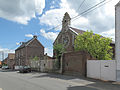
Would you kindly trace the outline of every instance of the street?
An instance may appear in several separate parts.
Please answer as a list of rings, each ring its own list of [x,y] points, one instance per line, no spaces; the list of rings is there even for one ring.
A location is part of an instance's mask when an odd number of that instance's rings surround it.
[[[105,82],[97,80],[89,79],[81,77],[82,78],[77,78],[72,76],[60,75],[55,74],[41,73],[31,72],[33,73],[19,73],[16,71],[14,71],[0,70],[0,90],[118,90],[120,89],[120,85],[112,84],[112,82]]]

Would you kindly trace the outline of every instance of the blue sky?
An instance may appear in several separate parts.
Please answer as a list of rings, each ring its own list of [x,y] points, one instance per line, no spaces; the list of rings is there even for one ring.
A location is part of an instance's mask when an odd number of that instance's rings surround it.
[[[64,13],[67,12],[69,13],[71,17],[75,16],[99,2],[102,0],[96,0],[89,2],[91,1],[86,0],[79,10],[78,9],[78,8],[80,4],[83,0],[1,0],[0,3],[0,51],[9,50],[5,52],[5,56],[6,56],[8,52],[14,52],[14,48],[15,49],[20,45],[16,45],[19,43],[31,39],[33,35],[39,35],[38,40],[43,44],[45,48],[45,52],[49,54],[48,55],[52,56],[52,45],[54,41],[61,29],[61,26],[55,29],[50,29],[52,28],[60,24],[61,24]],[[104,35],[105,36],[113,38],[114,41],[115,32],[114,34],[114,17],[115,19],[114,10],[114,5],[120,0],[113,0],[113,2],[111,2],[98,9],[91,13],[81,17],[82,18],[79,18],[73,22],[71,20],[71,26],[74,27],[85,30],[93,30],[93,32]],[[95,17],[96,15],[96,19]],[[0,57],[1,60],[1,56]]]

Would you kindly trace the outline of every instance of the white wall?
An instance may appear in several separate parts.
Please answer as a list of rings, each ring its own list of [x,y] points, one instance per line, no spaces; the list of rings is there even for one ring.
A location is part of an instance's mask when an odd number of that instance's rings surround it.
[[[115,54],[116,56],[115,57],[117,64],[117,81],[119,81],[120,83],[120,0],[119,2],[115,7],[115,52],[116,50]]]
[[[87,61],[87,77],[89,77],[99,79],[100,77],[100,61],[96,60],[91,60]]]
[[[115,10],[116,10],[115,13],[115,44],[116,48],[115,46],[116,55],[117,65],[117,70],[120,70],[120,1],[119,4],[116,5]]]
[[[116,81],[116,64],[115,60],[87,60],[87,77],[98,79],[105,80]]]

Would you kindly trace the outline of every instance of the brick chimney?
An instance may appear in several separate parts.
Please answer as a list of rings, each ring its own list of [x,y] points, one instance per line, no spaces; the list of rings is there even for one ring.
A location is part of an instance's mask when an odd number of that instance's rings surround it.
[[[37,38],[37,35],[34,35],[33,38]]]

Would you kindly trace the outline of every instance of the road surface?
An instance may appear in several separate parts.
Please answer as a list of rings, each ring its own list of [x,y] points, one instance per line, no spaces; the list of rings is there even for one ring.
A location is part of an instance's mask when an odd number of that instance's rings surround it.
[[[6,71],[0,70],[0,90],[120,90],[120,85],[112,84],[112,82],[105,82],[97,80],[89,79],[81,77],[82,78],[78,78],[71,76],[59,75],[55,74],[41,73],[34,73],[36,72],[30,73],[19,73],[15,71]]]

